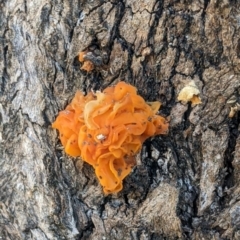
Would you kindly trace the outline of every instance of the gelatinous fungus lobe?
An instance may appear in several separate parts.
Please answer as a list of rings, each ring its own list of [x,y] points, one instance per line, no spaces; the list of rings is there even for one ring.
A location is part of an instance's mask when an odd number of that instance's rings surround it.
[[[81,53],[80,51],[78,58],[79,56],[79,60],[82,64],[82,65],[81,69],[86,71],[89,72],[93,70],[94,69],[94,65],[90,60],[86,60],[84,59],[85,55],[89,52],[87,51],[82,51]]]
[[[195,83],[193,82],[195,81],[191,81],[180,91],[177,99],[183,103],[184,104],[188,103],[186,102],[191,102],[192,104],[192,106],[199,104],[201,104],[201,98],[199,96],[200,92]]]
[[[72,101],[65,110],[60,112],[56,120],[52,126],[60,131],[60,139],[65,149],[66,153],[74,157],[79,156],[85,161],[94,167],[96,175],[105,193],[118,193],[122,188],[122,181],[130,172],[135,163],[135,156],[141,148],[144,141],[150,137],[159,134],[166,134],[168,130],[168,124],[165,118],[156,114],[160,106],[160,102],[146,102],[141,96],[137,95],[136,88],[126,83],[121,81],[117,85],[106,88],[103,92],[99,91],[95,93],[90,92],[85,96],[78,91]]]

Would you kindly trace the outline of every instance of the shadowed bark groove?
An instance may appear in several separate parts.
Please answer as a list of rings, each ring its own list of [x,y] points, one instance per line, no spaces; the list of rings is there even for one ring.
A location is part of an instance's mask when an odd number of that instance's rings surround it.
[[[240,102],[240,3],[232,0],[124,0],[120,1],[88,0],[76,1],[50,0],[1,0],[0,5],[0,239],[98,239],[152,239],[240,239],[240,204],[239,200],[240,146],[239,127],[240,119],[238,111]],[[136,86],[140,95],[149,101],[158,100],[162,103],[160,114],[170,117],[170,130],[168,136],[157,136],[146,141],[137,160],[138,164],[124,181],[124,189],[117,195],[104,195],[91,167],[78,158],[74,159],[64,153],[56,132],[50,126],[59,111],[63,109],[72,98],[77,89],[86,91],[102,89],[119,81],[123,80]],[[176,101],[181,88],[193,80],[200,92],[202,104],[194,106]],[[85,50],[92,52],[91,60],[95,66],[94,70],[88,73],[80,69],[81,65],[78,59],[78,53]],[[237,109],[232,118],[228,117],[231,109]]]

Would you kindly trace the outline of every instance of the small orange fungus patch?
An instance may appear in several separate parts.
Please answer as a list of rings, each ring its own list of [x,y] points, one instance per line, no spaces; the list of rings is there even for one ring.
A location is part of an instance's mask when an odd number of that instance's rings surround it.
[[[192,105],[196,105],[201,103],[201,99],[198,95],[200,94],[200,92],[196,85],[195,85],[194,81],[191,81],[181,90],[178,96],[178,101],[180,101],[184,104],[188,103],[187,102],[191,101]]]
[[[84,56],[86,55],[88,51],[82,51],[84,52],[80,52],[79,55],[79,61],[84,64],[82,65],[81,69],[86,71],[89,72],[93,70],[94,69],[94,65],[91,61],[87,60],[84,60]]]
[[[119,82],[116,86],[108,87],[102,92],[98,91],[95,93],[90,92],[85,97],[82,92],[78,91],[72,101],[65,110],[60,112],[56,120],[51,127],[58,129],[60,133],[60,139],[65,149],[66,153],[74,157],[79,156],[85,161],[94,167],[96,175],[106,194],[119,192],[122,188],[122,181],[131,171],[132,167],[136,164],[135,156],[141,148],[143,142],[150,137],[159,134],[166,134],[168,130],[168,124],[166,119],[156,114],[160,106],[160,102],[145,102],[141,96],[137,95],[136,88],[124,82]]]

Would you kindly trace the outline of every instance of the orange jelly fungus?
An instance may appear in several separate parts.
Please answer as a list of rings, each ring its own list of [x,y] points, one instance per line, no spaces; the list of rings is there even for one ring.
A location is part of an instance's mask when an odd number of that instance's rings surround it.
[[[131,172],[131,168],[136,164],[135,160],[135,156],[141,148],[143,142],[150,137],[159,134],[166,134],[168,130],[168,124],[166,119],[156,114],[160,106],[160,102],[145,102],[143,98],[136,93],[136,88],[124,82],[119,82],[116,86],[108,87],[102,92],[98,91],[95,93],[90,92],[85,97],[82,92],[78,91],[72,101],[65,110],[60,112],[56,120],[51,127],[58,129],[60,133],[60,139],[65,149],[66,153],[74,157],[79,156],[85,161],[94,167],[96,175],[106,194],[119,192],[122,188],[122,180]]]
[[[84,52],[80,52],[79,55],[79,61],[84,64],[82,65],[81,69],[86,71],[89,72],[93,70],[94,69],[94,65],[91,61],[87,60],[84,60],[84,56],[86,55],[88,51],[82,51]]]

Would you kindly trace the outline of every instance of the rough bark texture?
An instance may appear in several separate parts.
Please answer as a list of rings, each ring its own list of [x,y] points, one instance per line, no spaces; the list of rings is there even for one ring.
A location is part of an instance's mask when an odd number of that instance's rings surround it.
[[[0,0],[0,224],[0,239],[95,239],[240,239],[240,147],[239,126],[240,118],[238,113],[229,119],[230,107],[235,107],[240,98],[240,5],[238,0],[128,0],[121,1],[81,0],[37,0]],[[77,89],[85,91],[100,89],[115,83],[120,79],[135,85],[146,100],[158,100],[162,102],[161,114],[171,117],[169,135],[164,137],[158,136],[145,142],[137,165],[124,182],[124,189],[119,194],[104,196],[92,168],[78,159],[73,159],[64,154],[56,131],[50,127],[60,109],[61,111],[71,99]],[[194,81],[201,93],[202,104],[194,107],[177,102],[177,94],[190,79]],[[87,73],[81,70],[77,57],[78,53],[86,49],[93,51],[95,56],[92,60],[96,66],[93,72]]]

